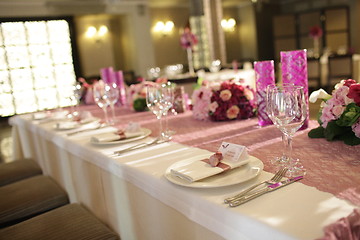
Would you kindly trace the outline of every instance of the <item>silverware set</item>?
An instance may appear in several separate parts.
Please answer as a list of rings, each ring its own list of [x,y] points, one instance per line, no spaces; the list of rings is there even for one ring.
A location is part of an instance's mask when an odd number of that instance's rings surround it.
[[[261,182],[250,187],[235,195],[235,196],[224,199],[224,202],[230,206],[231,207],[235,207],[240,205],[251,200],[264,194],[278,189],[288,185],[292,183],[302,179],[303,177],[304,176],[299,176],[292,178],[287,179],[282,181],[285,175],[288,170],[287,168],[283,168],[276,172],[276,173],[271,179]],[[260,189],[256,191],[251,191],[257,188],[262,185],[266,185]]]

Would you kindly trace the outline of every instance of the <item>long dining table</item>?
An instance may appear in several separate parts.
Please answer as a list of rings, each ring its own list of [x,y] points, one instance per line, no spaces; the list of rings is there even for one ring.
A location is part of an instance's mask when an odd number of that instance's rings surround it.
[[[347,146],[341,142],[329,142],[324,139],[312,139],[307,136],[308,131],[319,124],[315,121],[310,121],[308,129],[298,131],[293,140],[293,156],[299,158],[306,171],[305,177],[300,181],[233,208],[224,203],[224,199],[233,195],[254,184],[271,178],[277,169],[270,161],[275,157],[281,155],[282,144],[280,131],[274,126],[258,127],[257,118],[224,122],[200,121],[193,118],[191,111],[168,116],[168,127],[175,132],[171,141],[145,147],[114,156],[113,152],[140,143],[149,142],[158,135],[158,121],[151,112],[136,112],[126,107],[116,107],[116,125],[72,134],[67,134],[74,130],[56,130],[56,118],[34,119],[34,114],[16,115],[9,120],[12,127],[14,160],[25,157],[35,159],[43,170],[44,174],[52,176],[68,193],[71,202],[79,202],[89,209],[100,219],[120,235],[121,239],[306,239],[318,239],[324,235],[324,227],[349,214],[360,205],[360,163],[360,146]],[[200,185],[184,185],[170,181],[166,174],[170,166],[184,160],[202,159],[216,152],[222,142],[234,143],[245,146],[249,154],[259,160],[258,173],[246,181],[241,181],[241,177],[227,180],[226,175],[217,176],[220,184]],[[124,129],[130,122],[136,122],[143,128],[151,130],[150,136],[136,141],[117,144],[101,144],[91,141],[92,137],[114,129]],[[90,112],[94,117],[103,118],[103,112],[96,105],[82,105],[77,110],[84,112]]]

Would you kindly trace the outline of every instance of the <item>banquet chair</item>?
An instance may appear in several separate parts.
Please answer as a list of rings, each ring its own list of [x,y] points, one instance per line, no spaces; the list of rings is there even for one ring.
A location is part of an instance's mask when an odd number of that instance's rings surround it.
[[[38,175],[42,174],[42,170],[41,169],[34,160],[30,159],[20,159],[12,162],[0,164],[0,187],[20,180]]]
[[[0,187],[0,228],[2,228],[19,222],[69,203],[67,193],[48,176],[40,175],[25,179]]]
[[[59,239],[74,240],[84,239],[89,240],[115,240],[120,238],[104,224],[98,220],[95,216],[79,204],[75,203],[73,204],[69,204],[19,223],[0,230],[0,239],[24,240],[29,239],[43,240],[47,239],[55,240]]]

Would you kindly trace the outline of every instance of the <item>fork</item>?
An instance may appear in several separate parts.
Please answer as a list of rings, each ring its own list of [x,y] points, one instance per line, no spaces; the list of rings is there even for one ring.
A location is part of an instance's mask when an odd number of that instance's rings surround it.
[[[244,190],[238,194],[232,197],[228,198],[227,197],[224,201],[225,203],[229,203],[240,198],[252,190],[263,184],[274,184],[280,181],[285,175],[288,169],[287,168],[283,168],[279,170],[278,170],[274,176],[270,179],[265,181],[263,181],[248,188]]]
[[[132,146],[121,150],[115,151],[112,153],[115,155],[119,155],[125,152],[126,152],[140,148],[147,146],[148,146],[161,143],[166,141],[162,141],[158,138],[156,138],[150,142],[146,143],[142,143],[138,144]]]

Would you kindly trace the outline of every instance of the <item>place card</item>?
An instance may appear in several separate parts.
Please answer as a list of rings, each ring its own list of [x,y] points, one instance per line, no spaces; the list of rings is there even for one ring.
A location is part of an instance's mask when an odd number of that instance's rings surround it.
[[[246,147],[241,145],[226,142],[222,142],[222,143],[219,148],[218,151],[221,152],[225,161],[231,162],[233,163],[240,162],[248,158],[248,153],[247,155]]]

